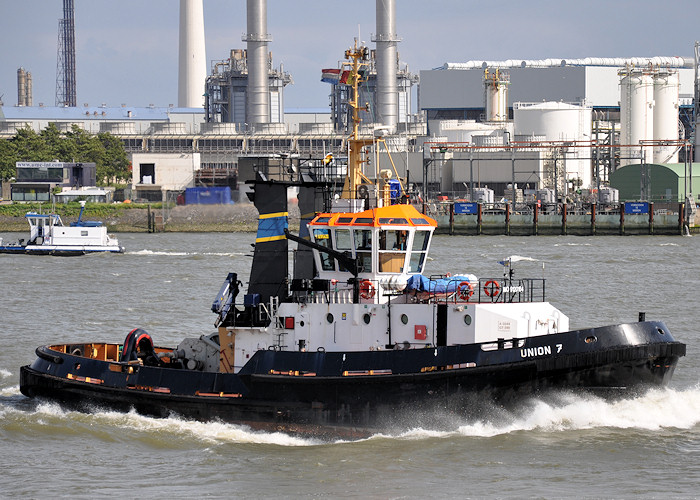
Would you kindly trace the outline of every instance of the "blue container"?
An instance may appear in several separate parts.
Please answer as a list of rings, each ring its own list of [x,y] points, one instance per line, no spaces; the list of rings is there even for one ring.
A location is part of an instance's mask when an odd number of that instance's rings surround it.
[[[196,204],[204,204],[208,205],[219,204],[233,204],[231,197],[231,189],[228,187],[202,187],[186,188],[185,193],[185,205]]]

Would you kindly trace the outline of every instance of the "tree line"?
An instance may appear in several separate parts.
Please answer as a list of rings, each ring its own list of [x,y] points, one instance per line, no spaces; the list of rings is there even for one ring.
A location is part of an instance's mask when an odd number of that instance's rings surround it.
[[[45,162],[57,160],[63,162],[95,163],[96,169],[97,184],[101,186],[128,182],[131,177],[131,163],[120,139],[109,133],[92,134],[74,125],[71,131],[61,133],[53,123],[38,133],[28,127],[20,130],[9,140],[0,140],[0,180],[8,180],[16,176],[16,162]]]

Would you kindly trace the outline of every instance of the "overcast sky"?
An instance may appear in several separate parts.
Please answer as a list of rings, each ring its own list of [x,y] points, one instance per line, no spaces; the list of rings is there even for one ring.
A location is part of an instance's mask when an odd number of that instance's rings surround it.
[[[413,72],[436,67],[448,61],[599,57],[670,56],[693,57],[693,43],[700,38],[700,0],[623,0],[570,1],[566,0],[502,0],[498,2],[450,0],[396,0],[400,58]],[[140,106],[177,104],[178,0],[75,0],[78,103]],[[282,63],[295,82],[285,89],[285,107],[327,108],[329,85],[320,82],[320,69],[334,67],[358,34],[372,48],[371,38],[375,31],[375,0],[358,0],[355,8],[346,0],[268,0],[268,30],[274,39],[269,46],[276,67]],[[54,105],[57,53],[58,21],[62,16],[62,0],[0,0],[0,94],[6,106],[17,104],[16,70],[21,66],[32,73],[34,104]],[[241,38],[246,29],[245,0],[204,0],[207,68],[212,60],[227,59],[230,48],[245,48]]]

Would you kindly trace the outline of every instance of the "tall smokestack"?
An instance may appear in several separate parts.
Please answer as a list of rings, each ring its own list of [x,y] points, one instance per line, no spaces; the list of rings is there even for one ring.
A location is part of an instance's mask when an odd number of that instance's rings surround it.
[[[247,0],[247,33],[243,39],[247,44],[247,62],[248,74],[246,112],[246,119],[249,126],[253,125],[270,123],[269,83],[268,78],[268,52],[267,43],[272,40],[267,31],[267,0]]]
[[[188,108],[199,108],[203,107],[204,98],[203,98],[205,82],[207,76],[203,11],[203,0],[180,0],[179,51],[178,100],[178,106]]]
[[[376,0],[376,33],[374,41],[376,42],[376,59],[377,81],[376,95],[377,103],[377,119],[382,123],[394,131],[398,122],[397,61],[397,44],[399,40],[396,33],[396,17],[395,0]]]

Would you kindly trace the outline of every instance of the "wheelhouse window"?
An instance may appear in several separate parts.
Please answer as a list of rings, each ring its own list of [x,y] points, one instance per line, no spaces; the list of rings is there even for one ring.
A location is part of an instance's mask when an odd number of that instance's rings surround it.
[[[335,229],[335,234],[336,250],[343,252],[348,252],[351,256],[353,248],[352,234],[350,229]],[[339,262],[339,271],[349,271],[348,269]]]
[[[354,235],[356,254],[360,267],[360,272],[372,272],[372,230],[366,229],[354,229]]]
[[[417,230],[414,235],[411,247],[411,253],[409,261],[409,266],[408,273],[418,273],[422,272],[430,239],[430,231],[425,231]]]
[[[408,234],[408,230],[381,230],[379,234],[379,272],[398,273],[403,272],[404,265],[406,254],[406,249]]]
[[[314,228],[313,233],[314,241],[318,244],[328,248],[332,248],[332,242],[330,236],[330,230],[326,228],[318,229],[320,228]],[[334,260],[329,254],[323,252],[319,252],[321,267],[323,271],[335,271]]]
[[[353,249],[352,244],[352,240],[351,233],[349,229],[335,229],[336,245],[336,249],[342,251],[350,251]]]

